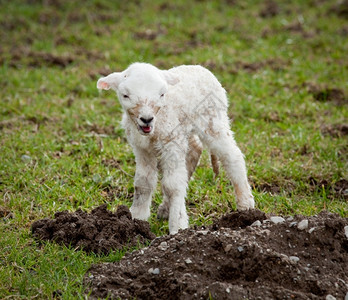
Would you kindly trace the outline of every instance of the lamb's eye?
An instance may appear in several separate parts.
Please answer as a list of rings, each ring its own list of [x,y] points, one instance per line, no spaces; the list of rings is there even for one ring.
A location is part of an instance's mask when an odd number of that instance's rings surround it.
[[[160,97],[164,97],[164,94],[161,94]]]
[[[124,98],[126,99],[130,97],[127,95],[123,95],[123,99]]]

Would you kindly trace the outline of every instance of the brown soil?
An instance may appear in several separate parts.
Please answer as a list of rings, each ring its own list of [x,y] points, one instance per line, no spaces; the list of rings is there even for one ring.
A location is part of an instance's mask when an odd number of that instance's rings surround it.
[[[343,300],[348,290],[348,239],[343,228],[348,225],[348,219],[327,212],[311,217],[297,216],[287,218],[280,223],[276,223],[256,209],[248,212],[234,212],[216,221],[212,226],[185,230],[175,235],[167,235],[154,239],[149,247],[129,253],[119,262],[93,265],[87,273],[84,280],[90,299],[104,298],[108,296],[113,299],[207,299],[211,298],[216,299],[324,299],[329,295]],[[308,228],[301,228],[300,222],[308,219]],[[250,225],[256,220],[260,220],[259,224]]]
[[[261,10],[259,14],[261,17],[266,18],[273,17],[279,14],[280,13],[280,9],[277,3],[271,0],[269,0],[264,3],[264,7]]]
[[[337,137],[340,138],[348,135],[348,124],[332,124],[328,125],[326,124],[321,127],[321,131],[323,134],[327,134],[333,137]]]
[[[306,83],[308,91],[312,94],[314,99],[321,102],[331,102],[337,105],[342,106],[348,104],[348,98],[345,94],[343,90],[336,88],[332,88],[320,86],[312,83]]]
[[[337,14],[338,16],[343,18],[348,19],[348,0],[343,0],[341,1],[337,1],[336,5],[335,5],[331,8],[329,12]]]
[[[22,49],[17,49],[13,51],[10,63],[9,63],[11,67],[17,67],[23,64],[26,64],[31,67],[54,66],[56,66],[64,68],[71,64],[75,61],[75,58],[68,54],[62,55],[56,55],[51,53],[45,52],[35,52],[30,50],[26,48],[20,48]]]
[[[36,221],[32,225],[32,232],[35,238],[41,241],[54,241],[69,246],[89,252],[102,253],[106,254],[113,250],[119,250],[125,247],[134,247],[147,242],[155,238],[155,236],[150,230],[149,223],[144,221],[136,220],[132,220],[130,212],[126,206],[119,206],[115,213],[108,211],[105,204],[94,209],[91,213],[87,213],[79,209],[75,212],[71,213],[67,211],[59,212],[55,214],[54,219],[44,219]]]

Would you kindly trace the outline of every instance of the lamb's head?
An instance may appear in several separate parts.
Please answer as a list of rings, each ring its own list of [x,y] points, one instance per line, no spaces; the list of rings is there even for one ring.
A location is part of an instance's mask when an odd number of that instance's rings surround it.
[[[178,76],[169,71],[161,70],[149,64],[143,63],[134,63],[128,67],[125,71],[112,73],[105,77],[99,79],[97,83],[97,88],[107,90],[112,89],[116,91],[120,102],[124,110],[134,123],[142,135],[149,135],[153,133],[155,129],[156,117],[157,114],[164,103],[164,99],[168,90],[169,85],[173,85],[179,82]]]

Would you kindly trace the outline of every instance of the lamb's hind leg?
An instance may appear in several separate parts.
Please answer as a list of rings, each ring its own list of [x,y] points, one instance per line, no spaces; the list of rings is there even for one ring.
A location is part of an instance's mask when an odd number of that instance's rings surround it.
[[[147,152],[141,151],[134,151],[136,158],[136,172],[134,180],[134,196],[133,203],[130,209],[133,218],[144,220],[148,219],[150,215],[150,208],[151,204],[152,194],[157,182],[157,161],[155,156]]]
[[[201,142],[198,137],[199,136],[193,135],[189,138],[189,146],[188,151],[186,157],[186,164],[188,175],[188,179],[189,181],[196,168],[202,153],[203,147]]]
[[[222,164],[226,171],[227,175],[234,185],[236,197],[237,209],[242,210],[247,209],[254,208],[254,199],[251,190],[250,186],[247,179],[247,172],[245,164],[244,157],[241,151],[236,144],[233,137],[233,133],[229,130],[225,130],[224,132],[217,135],[217,137],[210,137],[207,142],[209,148],[211,152],[217,156]]]

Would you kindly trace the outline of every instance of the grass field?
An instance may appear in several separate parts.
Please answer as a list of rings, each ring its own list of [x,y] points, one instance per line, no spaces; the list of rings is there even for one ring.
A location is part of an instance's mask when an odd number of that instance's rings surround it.
[[[132,179],[135,169],[134,157],[120,125],[121,109],[113,92],[98,93],[96,79],[111,72],[121,70],[134,61],[146,61],[163,68],[184,64],[200,64],[209,68],[226,88],[230,101],[229,114],[237,142],[246,156],[249,177],[258,208],[269,213],[289,215],[294,214],[313,215],[324,209],[348,217],[347,135],[348,129],[348,8],[334,1],[203,1],[118,1],[96,0],[78,1],[56,0],[0,1],[0,156],[0,299],[14,299],[83,298],[82,277],[92,263],[118,260],[124,253],[114,252],[107,256],[96,256],[50,243],[40,245],[31,237],[30,226],[33,221],[53,216],[56,211],[81,209],[89,210],[105,202],[112,211],[120,204],[131,205],[133,192]],[[216,182],[206,152],[189,186],[187,205],[191,224],[205,224],[235,208],[233,189],[222,173]],[[157,235],[168,233],[168,223],[156,220],[155,213],[162,196],[159,188],[154,198],[153,215],[150,221],[152,229]]]

